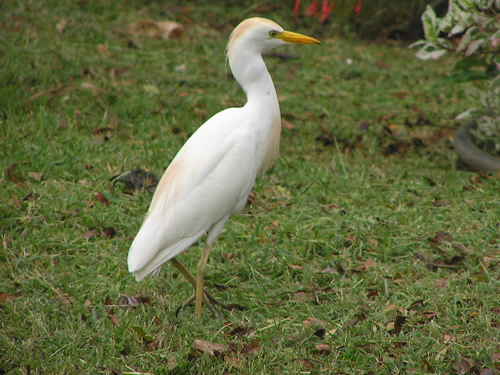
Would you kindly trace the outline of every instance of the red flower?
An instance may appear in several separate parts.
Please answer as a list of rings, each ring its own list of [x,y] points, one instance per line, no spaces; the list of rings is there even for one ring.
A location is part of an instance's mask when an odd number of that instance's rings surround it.
[[[362,0],[358,0],[358,2],[356,6],[354,12],[355,10],[355,13],[359,15],[361,14],[362,4]]]
[[[294,13],[298,13],[300,5],[300,0],[296,0],[295,2],[294,9]]]
[[[327,18],[334,6],[334,2],[333,1],[331,5],[328,5],[328,1],[327,0],[323,0],[322,11],[322,15],[320,19],[320,23],[323,23]]]

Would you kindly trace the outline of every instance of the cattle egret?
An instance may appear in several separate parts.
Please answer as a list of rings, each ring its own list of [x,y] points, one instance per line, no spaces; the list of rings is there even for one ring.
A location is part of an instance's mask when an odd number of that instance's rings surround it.
[[[148,274],[157,275],[163,264],[170,260],[195,288],[195,310],[198,317],[202,316],[202,300],[211,308],[209,299],[203,289],[203,276],[211,246],[230,217],[243,209],[258,174],[270,166],[278,155],[281,123],[279,104],[274,85],[262,57],[263,52],[288,43],[321,44],[317,39],[287,31],[273,21],[262,18],[249,18],[240,23],[231,34],[227,49],[227,58],[234,77],[246,93],[247,102],[242,108],[229,108],[218,113],[205,122],[187,141],[175,157],[160,180],[145,220],[131,246],[128,256],[128,268],[139,282]],[[190,246],[207,233],[206,243],[194,278],[175,257]]]

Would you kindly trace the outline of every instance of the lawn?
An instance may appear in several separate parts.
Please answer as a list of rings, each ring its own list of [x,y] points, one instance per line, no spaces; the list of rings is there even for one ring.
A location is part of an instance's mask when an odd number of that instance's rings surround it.
[[[216,7],[207,5],[167,6],[161,1],[4,1],[0,5],[0,291],[0,374],[270,374],[321,373],[332,374],[491,374],[500,372],[500,178],[457,169],[451,140],[457,127],[454,116],[477,104],[467,85],[441,84],[451,71],[452,57],[432,62],[418,61],[406,42],[368,42],[337,37],[326,25],[293,16],[293,4]],[[192,288],[168,263],[158,277],[137,283],[126,267],[127,252],[151,201],[150,189],[133,190],[109,179],[126,171],[143,168],[160,177],[185,140],[210,116],[227,107],[244,105],[245,96],[230,74],[224,54],[229,32],[244,18],[257,15],[273,19],[287,29],[320,38],[322,46],[288,46],[265,58],[279,95],[283,122],[280,157],[273,167],[259,179],[244,211],[230,220],[214,245],[206,272],[206,285],[216,297],[235,308],[219,319],[205,309],[202,321],[196,318],[193,307],[178,308],[192,295]],[[185,25],[186,37],[170,40],[130,34],[136,20],[176,21]],[[189,268],[195,269],[203,243],[179,256]]]

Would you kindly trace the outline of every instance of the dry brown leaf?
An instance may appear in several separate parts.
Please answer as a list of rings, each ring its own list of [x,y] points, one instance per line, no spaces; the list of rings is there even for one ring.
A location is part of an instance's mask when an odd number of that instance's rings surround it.
[[[338,273],[337,269],[333,267],[328,267],[324,269],[319,271],[319,273],[327,273],[331,274]]]
[[[19,200],[16,195],[13,194],[12,197],[12,202],[14,206],[19,207],[20,207],[20,203]]]
[[[6,170],[6,175],[9,181],[15,183],[23,181],[24,179],[19,175],[14,172],[18,164],[19,163],[12,163]]]
[[[117,327],[121,326],[120,325],[118,316],[116,314],[112,314],[111,313],[110,318],[113,324]]]
[[[96,198],[100,203],[106,205],[104,206],[109,206],[110,204],[109,200],[106,198],[102,192],[103,191],[99,191],[96,196]]]
[[[12,301],[14,299],[14,295],[7,293],[0,293],[0,303],[2,303],[8,301]]]
[[[394,332],[395,334],[399,334],[401,331],[404,324],[406,323],[407,319],[406,317],[402,316],[397,316],[394,321]]]
[[[82,238],[87,239],[89,239],[99,234],[99,231],[96,229],[94,229],[82,234]]]
[[[298,265],[290,264],[288,264],[288,267],[292,269],[299,270],[299,269],[303,269],[303,267]]]
[[[57,31],[61,34],[63,33],[68,23],[68,20],[66,19],[64,19],[57,23],[56,26]]]
[[[295,129],[295,125],[290,122],[286,120],[282,119],[282,126],[288,130],[291,130]]]
[[[386,309],[389,311],[397,311],[404,312],[404,309],[394,304],[389,304]]]
[[[369,259],[365,261],[364,266],[367,270],[371,268],[376,266],[376,264],[374,260],[370,259]]]
[[[317,344],[315,347],[319,352],[324,354],[328,354],[330,353],[332,349],[330,345],[326,344]]]
[[[243,354],[247,354],[260,350],[259,341],[260,340],[256,339],[252,341],[251,345],[246,344],[244,343],[240,351]]]
[[[133,296],[126,295],[122,295],[117,299],[116,304],[121,306],[132,307],[140,305],[143,302],[147,302]]]
[[[359,321],[360,320],[356,318],[347,321],[342,325],[341,330],[341,331],[345,331],[347,328],[356,326]]]
[[[451,236],[446,232],[442,231],[437,231],[434,237],[428,238],[428,240],[429,242],[437,244],[443,242],[451,242],[452,240]]]
[[[309,297],[308,293],[301,291],[297,292],[296,291],[293,295],[293,300],[305,300],[309,299]]]
[[[304,368],[313,369],[314,367],[314,366],[311,360],[303,358],[298,360],[300,363]]]
[[[105,239],[110,239],[116,236],[117,232],[116,231],[113,227],[105,227],[102,229],[102,233]]]
[[[448,280],[446,278],[442,278],[440,279],[435,281],[434,283],[435,287],[436,287],[443,290],[447,288],[448,286]]]
[[[304,320],[303,324],[305,328],[309,328],[315,326],[319,326],[325,328],[331,325],[330,324],[330,323],[326,321],[314,317],[310,317],[305,320]]]
[[[41,181],[43,176],[43,173],[39,172],[30,172],[29,171],[28,176],[36,180],[37,181]]]
[[[243,358],[239,358],[235,356],[231,356],[225,355],[224,358],[224,362],[225,362],[235,368],[242,368],[246,367],[246,360]]]
[[[103,55],[108,57],[112,54],[111,53],[107,47],[102,44],[98,44],[98,46],[97,47],[99,52]]]
[[[443,337],[443,342],[446,343],[450,342],[453,338],[453,336],[449,334],[444,334]]]
[[[61,293],[58,293],[55,297],[56,300],[62,305],[66,307],[67,307],[71,306],[71,302],[68,297]]]
[[[208,341],[197,339],[195,339],[192,345],[193,349],[194,349],[201,352],[206,353],[212,356],[216,356],[220,354],[221,353],[229,352],[230,351],[230,347],[226,345],[208,342]]]
[[[493,353],[490,355],[491,361],[495,363],[500,362],[500,352],[495,352],[497,353]]]
[[[180,24],[175,22],[167,21],[163,21],[161,22],[157,22],[159,27],[162,32],[162,38],[166,40],[173,39],[182,39],[186,37],[187,36],[184,27]]]
[[[450,205],[451,203],[451,202],[447,200],[442,200],[438,199],[433,202],[433,206],[437,207],[441,207]]]
[[[473,365],[472,361],[467,358],[464,357],[460,359],[462,360],[456,362],[451,365],[452,371],[453,369],[455,373],[460,374],[464,374],[470,370],[473,366]]]
[[[130,33],[133,35],[137,35],[146,36],[152,38],[162,38],[166,40],[173,39],[180,39],[186,37],[186,33],[183,26],[179,23],[168,21],[156,22],[150,19],[141,19],[133,23],[130,28]]]
[[[87,82],[82,82],[84,83],[81,83],[80,87],[85,90],[91,91],[94,96],[98,96],[98,95],[101,90],[99,87]]]

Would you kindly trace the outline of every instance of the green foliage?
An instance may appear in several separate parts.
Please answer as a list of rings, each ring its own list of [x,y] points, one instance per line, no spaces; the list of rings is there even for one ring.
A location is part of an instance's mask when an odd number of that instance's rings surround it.
[[[482,108],[471,108],[458,117],[463,118],[473,115],[480,115],[479,122],[479,131],[476,131],[476,136],[482,144],[494,142],[492,149],[500,151],[500,62],[498,58],[500,51],[500,2],[496,0],[450,0],[448,11],[442,18],[438,18],[432,7],[428,6],[422,17],[422,21],[426,38],[411,45],[410,47],[421,47],[416,56],[424,60],[437,59],[450,51],[462,57],[455,64],[451,75],[440,84],[452,84],[470,82],[485,81],[486,85],[477,85],[469,88],[470,95],[476,97],[476,101],[480,102]]]

